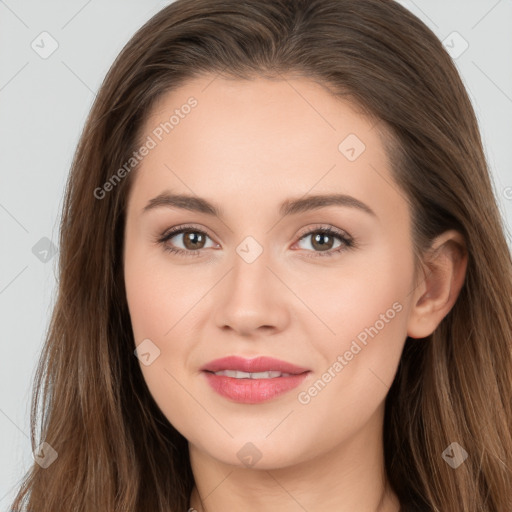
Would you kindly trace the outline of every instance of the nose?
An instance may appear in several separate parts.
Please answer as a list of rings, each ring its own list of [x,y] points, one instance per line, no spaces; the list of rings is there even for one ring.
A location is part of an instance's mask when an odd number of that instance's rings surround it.
[[[279,272],[270,260],[270,251],[264,251],[253,261],[247,260],[238,254],[234,255],[232,268],[216,289],[214,320],[218,328],[225,330],[230,330],[242,336],[260,335],[264,333],[272,334],[285,330],[290,320],[291,293],[283,282],[287,280],[277,276]]]

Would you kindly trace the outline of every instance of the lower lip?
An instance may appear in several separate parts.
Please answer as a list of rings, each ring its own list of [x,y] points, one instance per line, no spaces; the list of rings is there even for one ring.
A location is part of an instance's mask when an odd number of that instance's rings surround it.
[[[308,372],[296,375],[266,379],[240,379],[219,375],[209,372],[204,372],[208,382],[213,389],[219,394],[224,397],[239,403],[254,404],[268,401],[293,389],[300,385],[306,377]]]

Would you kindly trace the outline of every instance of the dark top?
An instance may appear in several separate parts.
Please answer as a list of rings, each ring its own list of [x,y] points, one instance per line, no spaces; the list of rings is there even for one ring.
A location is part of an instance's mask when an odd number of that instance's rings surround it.
[[[433,511],[429,508],[423,507],[419,508],[416,506],[412,504],[404,504],[406,505],[401,505],[400,512],[431,512]]]

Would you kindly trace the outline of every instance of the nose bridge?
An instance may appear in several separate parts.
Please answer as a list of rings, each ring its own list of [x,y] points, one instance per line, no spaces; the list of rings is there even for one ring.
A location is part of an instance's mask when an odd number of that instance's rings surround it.
[[[272,252],[252,237],[247,237],[235,248],[236,252],[233,256],[231,270],[225,279],[225,283],[216,302],[216,323],[218,327],[223,328],[228,325],[235,331],[247,333],[262,326],[282,329],[287,319],[286,304],[278,289],[279,285],[275,277],[268,267],[272,267]]]
[[[258,288],[263,289],[269,285],[269,279],[272,273],[268,270],[267,266],[271,265],[270,259],[271,251],[252,236],[247,236],[235,249],[236,254],[234,254],[232,275],[230,279],[232,288],[234,293],[242,292],[259,293]]]

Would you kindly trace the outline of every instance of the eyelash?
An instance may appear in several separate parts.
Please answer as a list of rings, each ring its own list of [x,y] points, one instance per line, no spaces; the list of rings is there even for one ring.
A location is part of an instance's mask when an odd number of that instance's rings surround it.
[[[315,253],[306,257],[330,257],[343,251],[355,247],[355,240],[330,226],[327,227],[323,226],[311,229],[300,236],[299,241],[313,234],[322,234],[337,238],[342,242],[338,248],[327,251],[306,251]],[[184,250],[170,246],[166,243],[175,236],[187,232],[198,233],[211,238],[206,232],[193,226],[189,226],[185,225],[176,227],[166,231],[164,234],[157,238],[156,242],[162,245],[164,250],[167,252],[185,256],[200,256],[201,249],[195,250]]]

